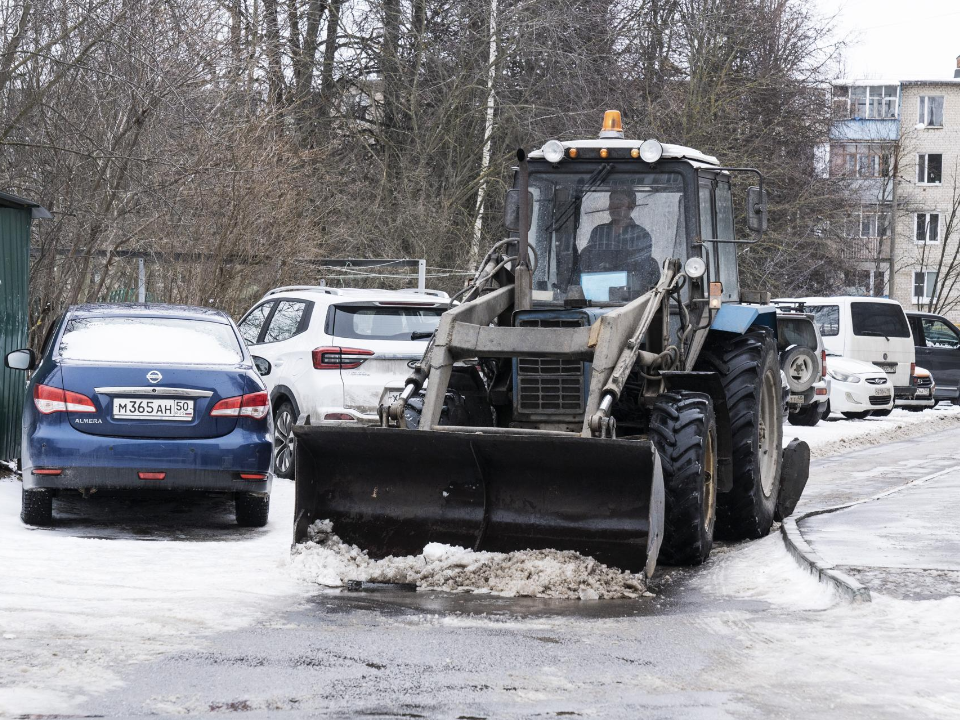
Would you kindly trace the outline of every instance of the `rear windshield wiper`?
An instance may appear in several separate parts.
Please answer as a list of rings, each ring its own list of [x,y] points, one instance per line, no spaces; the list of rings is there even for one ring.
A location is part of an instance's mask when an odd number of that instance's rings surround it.
[[[869,330],[864,330],[859,333],[862,336],[870,336],[885,337],[885,339],[889,341],[889,336],[881,332]]]

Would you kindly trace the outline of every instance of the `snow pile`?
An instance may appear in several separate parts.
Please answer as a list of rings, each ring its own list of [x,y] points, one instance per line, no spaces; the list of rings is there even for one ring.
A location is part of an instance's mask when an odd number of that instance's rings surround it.
[[[819,422],[815,427],[793,426],[785,423],[783,431],[784,446],[796,437],[808,442],[813,458],[823,458],[868,447],[900,441],[957,428],[960,424],[960,407],[948,404],[942,404],[935,408],[916,413],[897,408],[888,417],[869,417],[863,420],[839,419],[839,415],[833,414],[829,420]]]
[[[572,551],[530,550],[507,553],[479,552],[437,543],[428,544],[420,555],[374,560],[357,547],[345,543],[333,533],[332,522],[316,521],[308,530],[308,541],[293,548],[291,562],[292,571],[301,579],[328,587],[341,587],[349,581],[416,584],[418,589],[465,593],[488,593],[506,597],[525,596],[544,598],[582,599],[637,598],[645,592],[643,576],[615,569]]]

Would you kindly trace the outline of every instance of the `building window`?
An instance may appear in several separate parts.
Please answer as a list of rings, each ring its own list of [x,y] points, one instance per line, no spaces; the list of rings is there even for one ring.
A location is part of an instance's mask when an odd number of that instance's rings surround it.
[[[939,213],[916,213],[916,244],[932,244],[939,243],[940,239],[939,235],[940,217]]]
[[[914,279],[913,284],[913,303],[918,304],[928,303],[935,299],[937,276],[937,271],[916,271],[913,275]]]
[[[850,118],[869,119],[897,119],[897,85],[879,86],[854,86],[849,88],[849,102],[848,106]]]
[[[917,182],[923,184],[940,184],[942,177],[942,154],[918,154],[918,161]]]
[[[889,210],[873,205],[861,207],[859,215],[853,215],[854,228],[848,228],[848,235],[852,237],[869,238],[883,238],[889,235],[890,215]]]
[[[944,96],[921,96],[919,99],[919,113],[918,120],[920,124],[926,127],[943,127],[943,118]]]
[[[891,155],[889,147],[875,143],[864,143],[858,144],[848,143],[842,144],[838,143],[831,146],[831,174],[836,177],[880,178],[890,176]]]

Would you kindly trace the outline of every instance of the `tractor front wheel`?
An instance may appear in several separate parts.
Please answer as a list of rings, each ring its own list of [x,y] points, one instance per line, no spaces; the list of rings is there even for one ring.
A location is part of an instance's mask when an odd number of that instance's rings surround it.
[[[694,392],[672,392],[659,395],[653,407],[650,422],[650,436],[661,458],[665,497],[664,534],[659,557],[666,565],[699,565],[706,560],[712,547],[716,515],[717,447],[717,431],[712,401],[708,395]]]
[[[742,335],[731,338],[719,337],[711,339],[697,363],[697,369],[717,373],[722,384],[729,413],[733,455],[733,489],[718,496],[716,534],[721,539],[734,540],[759,538],[768,534],[772,525],[779,493],[782,458],[782,415],[780,370],[776,343],[771,332],[763,328],[756,328]]]

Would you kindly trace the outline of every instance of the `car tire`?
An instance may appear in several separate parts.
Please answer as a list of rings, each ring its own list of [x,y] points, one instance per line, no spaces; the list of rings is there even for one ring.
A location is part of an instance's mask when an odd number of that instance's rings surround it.
[[[785,350],[780,358],[780,364],[786,377],[789,388],[794,393],[802,393],[811,387],[819,378],[819,363],[815,352],[804,346],[794,345]]]
[[[850,419],[855,419],[860,420],[865,419],[871,415],[871,411],[862,411],[860,412],[842,412],[843,417]]]
[[[818,404],[812,404],[802,408],[799,411],[788,414],[788,423],[795,426],[816,426],[821,419],[821,415]]]
[[[274,473],[278,477],[292,480],[295,476],[295,439],[292,431],[297,419],[292,403],[284,399],[277,409],[274,416]]]
[[[757,328],[733,339],[717,338],[707,346],[698,361],[697,369],[717,373],[724,389],[731,425],[733,460],[733,489],[717,496],[716,538],[731,540],[760,538],[768,534],[772,525],[779,493],[782,458],[782,406],[780,402],[780,369],[776,343],[769,329]]]
[[[717,432],[713,404],[708,395],[694,392],[674,392],[661,394],[653,405],[650,422],[650,437],[660,455],[665,495],[664,533],[659,558],[667,565],[701,565],[707,558],[712,548],[716,515],[717,481]]]
[[[877,410],[871,411],[871,415],[875,417],[885,417],[889,416],[892,412],[894,408],[889,408],[891,409]]]
[[[52,524],[52,507],[53,491],[49,489],[22,489],[22,496],[21,519],[24,524],[36,526],[48,526]]]
[[[247,493],[238,492],[235,496],[235,512],[237,524],[242,527],[263,527],[267,524],[269,512],[269,494]]]

